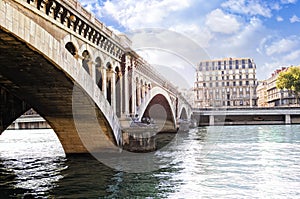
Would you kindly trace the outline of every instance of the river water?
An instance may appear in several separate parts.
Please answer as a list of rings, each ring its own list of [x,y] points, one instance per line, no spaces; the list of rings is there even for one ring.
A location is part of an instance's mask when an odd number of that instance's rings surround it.
[[[66,157],[57,138],[52,130],[7,130],[0,137],[0,198],[146,198],[290,198],[300,198],[300,126],[292,126],[241,126],[205,127],[191,130],[187,133],[181,133],[176,136],[176,142],[170,145],[166,151],[158,151],[153,154],[158,158],[169,160],[165,165],[161,165],[160,169],[147,172],[135,173],[129,173],[106,166],[91,156],[85,155],[68,156]]]

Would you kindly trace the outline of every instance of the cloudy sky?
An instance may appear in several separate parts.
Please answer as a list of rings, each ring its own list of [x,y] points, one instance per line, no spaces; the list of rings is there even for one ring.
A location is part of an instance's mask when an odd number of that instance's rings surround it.
[[[195,48],[188,45],[194,42],[207,53],[207,56],[199,55],[199,61],[208,57],[211,59],[229,57],[248,57],[253,58],[257,65],[257,76],[259,80],[264,79],[270,76],[273,70],[281,66],[300,65],[300,2],[296,0],[196,0],[84,0],[80,0],[83,6],[88,10],[94,13],[97,18],[116,32],[129,33],[133,32],[138,29],[153,28],[158,28],[162,30],[173,31],[182,35],[179,36],[175,34],[165,35],[165,39],[172,39],[173,46],[171,45],[160,51],[161,47],[159,44],[156,50],[154,45],[151,51],[144,50],[139,53],[145,56],[153,64],[176,68],[180,69],[193,66],[184,66],[184,64],[196,65],[196,61],[180,51],[176,51],[177,37],[189,40],[186,48],[191,50],[191,54],[195,52]],[[188,81],[192,82],[191,70],[185,70],[189,75]],[[176,55],[180,60],[174,59],[171,55]],[[158,62],[163,59],[170,64]],[[141,48],[144,47],[140,43],[136,47]],[[154,55],[154,51],[160,55]],[[164,58],[158,58],[161,54]],[[179,69],[177,72],[182,73]]]

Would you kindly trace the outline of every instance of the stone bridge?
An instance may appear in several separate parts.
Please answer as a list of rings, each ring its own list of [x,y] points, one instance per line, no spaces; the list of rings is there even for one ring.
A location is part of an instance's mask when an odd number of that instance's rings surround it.
[[[162,125],[159,131],[175,131],[178,119],[189,119],[192,113],[190,106],[177,89],[136,53],[131,49],[131,41],[124,35],[116,35],[87,11],[76,0],[0,0],[0,115],[0,132],[4,131],[12,122],[30,108],[34,108],[50,125],[57,135],[66,153],[80,153],[97,150],[108,147],[122,145],[122,131],[130,125],[131,117],[136,116],[137,121],[144,117],[150,117]]]

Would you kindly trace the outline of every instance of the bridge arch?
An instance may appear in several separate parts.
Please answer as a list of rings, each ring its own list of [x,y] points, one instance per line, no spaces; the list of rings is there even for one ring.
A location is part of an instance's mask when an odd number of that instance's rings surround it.
[[[82,60],[82,66],[88,74],[92,77],[94,72],[93,68],[94,52],[89,45],[85,44],[81,45],[79,53],[80,56],[79,56]]]
[[[183,103],[178,103],[180,104],[179,106],[178,119],[191,119],[192,113],[191,109],[188,105]]]
[[[155,87],[150,90],[150,97],[147,97],[139,107],[137,112],[140,118],[139,117],[140,121],[143,117],[151,117],[151,114],[149,113],[151,110],[155,105],[159,105],[164,109],[166,114],[165,123],[163,128],[162,131],[175,131],[176,129],[176,113],[174,107],[173,105],[172,107],[172,101],[169,95],[166,91],[159,87]]]
[[[87,148],[83,145],[82,141],[77,132],[75,123],[74,122],[72,104],[73,103],[74,85],[79,89],[74,92],[82,93],[87,98],[88,106],[93,107],[102,130],[107,135],[112,143],[119,145],[121,142],[121,129],[119,121],[101,92],[95,83],[92,76],[87,74],[82,66],[81,59],[79,59],[66,48],[66,44],[70,42],[78,49],[78,43],[75,36],[68,36],[70,34],[61,29],[57,22],[44,18],[46,20],[31,20],[36,17],[34,12],[21,11],[28,8],[22,6],[17,9],[13,7],[10,3],[3,2],[7,8],[4,13],[0,13],[1,17],[5,16],[9,16],[8,12],[14,12],[18,13],[19,17],[12,20],[18,30],[22,28],[17,20],[21,18],[30,23],[29,32],[20,32],[13,29],[5,23],[0,23],[0,61],[1,65],[0,69],[1,79],[6,79],[12,83],[8,84],[1,82],[0,86],[4,88],[13,95],[20,98],[16,101],[21,103],[26,102],[37,111],[40,115],[46,119],[57,135],[66,153],[78,153],[87,152]],[[5,52],[5,44],[15,50],[9,52]],[[10,119],[15,119],[23,113],[9,115]],[[89,129],[95,132],[100,130],[94,129]],[[94,51],[90,49],[90,55]],[[47,31],[51,27],[51,31]],[[16,76],[15,74],[21,74]]]
[[[97,85],[101,91],[103,90],[102,85],[103,87],[103,59],[100,58],[102,57],[97,55],[95,59],[95,80]]]
[[[78,58],[79,52],[78,53],[79,49],[79,44],[77,40],[73,37],[71,35],[66,35],[61,41],[63,45],[64,43],[65,48],[75,57]],[[76,51],[74,52],[69,48],[74,48],[72,49]],[[68,45],[68,49],[67,47]]]
[[[73,56],[77,56],[78,55],[78,51],[76,47],[72,42],[68,42],[65,46],[65,47]]]
[[[184,120],[188,119],[188,116],[187,111],[185,107],[182,107],[182,108],[179,115],[179,119],[183,119]]]

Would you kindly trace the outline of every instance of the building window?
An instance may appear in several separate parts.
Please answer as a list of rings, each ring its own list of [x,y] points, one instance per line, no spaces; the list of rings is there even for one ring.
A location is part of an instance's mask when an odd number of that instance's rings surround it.
[[[242,86],[242,81],[241,82],[240,80],[239,85]]]
[[[206,83],[203,83],[203,87],[206,87]]]
[[[236,86],[236,82],[234,80],[233,85],[234,86]]]
[[[246,81],[246,85],[248,86],[249,85],[249,81]]]

